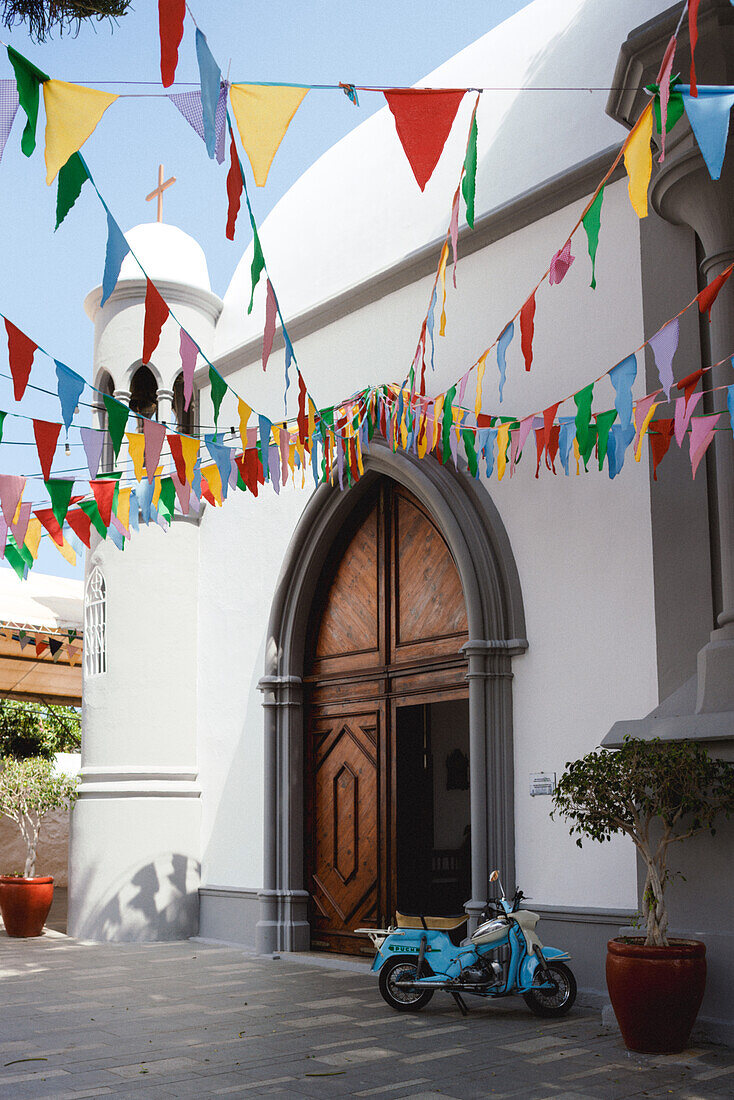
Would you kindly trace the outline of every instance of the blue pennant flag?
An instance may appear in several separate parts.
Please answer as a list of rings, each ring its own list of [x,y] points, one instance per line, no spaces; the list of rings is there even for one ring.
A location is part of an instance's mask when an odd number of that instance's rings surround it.
[[[712,180],[718,180],[721,174],[727,141],[731,108],[734,104],[734,86],[708,86],[698,85],[698,95],[695,97],[690,95],[690,86],[681,84],[675,89],[682,94],[684,106],[702,156],[705,162]]]
[[[506,353],[514,335],[514,322],[510,321],[499,337],[497,343],[497,361],[500,374],[499,389],[499,401],[502,402],[503,398],[503,390],[506,378]]]
[[[209,157],[214,159],[217,137],[216,116],[220,90],[221,72],[209,49],[205,35],[197,27],[196,32],[196,51],[199,70],[201,89],[201,101],[205,144]]]
[[[567,416],[563,417],[559,417],[560,430],[559,434],[558,451],[559,457],[564,469],[565,476],[569,476],[569,462],[576,431],[575,416]]]
[[[108,237],[106,249],[105,264],[102,286],[102,297],[99,305],[103,306],[115,288],[124,258],[130,250],[129,245],[122,232],[111,214],[107,211]]]
[[[86,384],[83,378],[59,361],[55,360],[58,383],[58,396],[60,401],[63,421],[65,427],[68,431],[80,398]]]
[[[609,373],[609,377],[615,392],[615,406],[619,419],[619,424],[614,427],[628,427],[632,422],[632,411],[633,407],[632,386],[637,376],[637,363],[636,356],[632,354],[616,365]]]
[[[206,435],[205,440],[208,451],[217,466],[219,472],[222,485],[222,499],[225,500],[227,496],[232,469],[232,461],[233,453],[231,449],[221,443],[218,435]]]

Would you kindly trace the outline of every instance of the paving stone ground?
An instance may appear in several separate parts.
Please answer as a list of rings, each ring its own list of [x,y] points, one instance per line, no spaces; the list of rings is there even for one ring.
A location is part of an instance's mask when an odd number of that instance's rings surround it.
[[[563,1021],[542,1021],[531,1015],[520,998],[486,1004],[473,999],[470,1017],[462,1019],[449,997],[437,995],[421,1014],[396,1014],[381,1001],[375,978],[364,971],[329,969],[299,959],[254,957],[236,949],[189,942],[143,945],[87,945],[52,931],[35,940],[10,940],[0,931],[0,1098],[24,1098],[148,1097],[366,1097],[423,1100],[522,1097],[526,1100],[621,1100],[646,1096],[704,1100],[734,1096],[734,1050],[703,1045],[674,1057],[639,1056],[627,1053],[618,1036],[601,1030],[598,1011],[576,1009]]]

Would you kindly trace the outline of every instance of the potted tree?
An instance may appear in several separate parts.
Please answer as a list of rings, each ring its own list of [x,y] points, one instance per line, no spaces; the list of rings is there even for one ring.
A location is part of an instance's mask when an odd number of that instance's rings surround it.
[[[583,837],[604,843],[617,834],[627,834],[635,845],[647,871],[640,915],[645,936],[616,938],[608,943],[606,974],[610,998],[626,1047],[644,1053],[670,1053],[684,1050],[703,997],[706,973],[705,945],[699,941],[671,939],[667,934],[669,920],[665,892],[674,876],[669,865],[671,847],[703,831],[714,835],[716,818],[734,812],[734,765],[711,758],[701,746],[692,742],[667,743],[626,738],[620,750],[599,749],[574,762],[568,763],[554,794],[554,810],[571,823],[570,831],[581,848]]]
[[[32,757],[21,760],[6,756],[0,763],[0,814],[7,816],[18,826],[26,846],[26,858],[23,873],[0,875],[0,912],[8,936],[27,937],[40,935],[49,912],[53,897],[53,877],[36,877],[36,855],[42,819],[50,810],[61,807],[70,807],[76,795],[76,779],[56,773],[52,761],[39,757]]]

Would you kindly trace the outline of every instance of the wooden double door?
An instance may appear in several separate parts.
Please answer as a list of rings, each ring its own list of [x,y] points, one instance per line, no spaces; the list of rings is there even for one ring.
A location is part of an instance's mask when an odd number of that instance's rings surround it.
[[[393,481],[381,479],[371,488],[350,516],[325,563],[312,611],[307,640],[305,758],[305,873],[309,892],[312,948],[358,954],[370,948],[363,936],[354,936],[355,927],[378,927],[393,917],[398,891],[397,828],[421,830],[420,822],[399,817],[400,783],[410,782],[410,770],[399,766],[401,751],[407,751],[407,737],[401,741],[401,714],[422,704],[467,697],[466,662],[459,649],[467,639],[467,619],[460,577],[445,541],[421,503]],[[415,834],[415,845],[432,845],[433,837]]]

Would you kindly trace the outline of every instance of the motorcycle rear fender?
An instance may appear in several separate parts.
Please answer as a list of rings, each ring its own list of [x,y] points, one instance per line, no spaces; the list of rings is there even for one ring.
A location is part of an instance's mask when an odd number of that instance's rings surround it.
[[[435,930],[401,929],[387,936],[376,955],[371,968],[376,974],[388,960],[398,955],[418,956],[422,936],[426,936],[426,946],[424,957],[433,972],[437,974],[444,973],[458,950],[452,943],[445,932]]]
[[[518,979],[519,992],[530,988],[533,983],[533,976],[539,964],[536,954],[526,954],[521,964]],[[544,958],[549,960],[569,960],[570,956],[567,952],[553,947],[543,946],[542,953]]]

